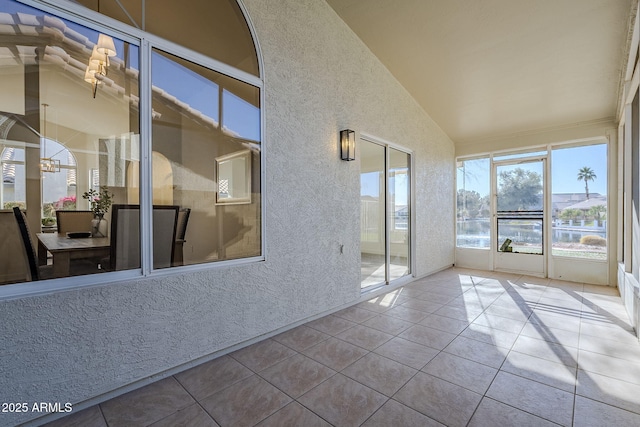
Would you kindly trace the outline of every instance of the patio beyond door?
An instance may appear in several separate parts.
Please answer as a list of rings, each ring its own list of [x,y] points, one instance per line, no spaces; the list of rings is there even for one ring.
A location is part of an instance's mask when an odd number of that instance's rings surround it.
[[[361,138],[360,142],[361,172],[361,289],[387,284],[411,273],[411,249],[410,168],[411,156],[407,153],[391,147]]]
[[[494,176],[496,189],[495,194],[496,200],[494,217],[496,234],[494,268],[498,270],[515,271],[531,275],[542,276],[546,275],[545,266],[545,260],[544,235],[545,231],[544,212],[544,191],[545,159],[532,159],[496,163]]]

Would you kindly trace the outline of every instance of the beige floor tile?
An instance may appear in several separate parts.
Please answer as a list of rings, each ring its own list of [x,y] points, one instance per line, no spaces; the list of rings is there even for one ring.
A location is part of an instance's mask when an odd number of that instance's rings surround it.
[[[215,427],[220,427],[200,405],[196,403],[186,408],[182,409],[167,417],[151,425],[150,427],[176,427],[180,426]]]
[[[342,332],[358,324],[337,316],[329,315],[313,321],[307,323],[306,325],[326,334],[333,336],[337,335]]]
[[[383,313],[412,299],[412,298],[406,295],[402,295],[399,289],[388,293],[377,296],[367,301],[357,304],[357,307],[372,311],[379,313]]]
[[[321,418],[298,403],[296,402],[292,402],[287,405],[260,423],[255,427],[295,427],[299,426],[308,427],[331,427],[331,425]]]
[[[431,314],[418,324],[425,326],[435,329],[453,334],[458,334],[464,330],[470,323],[469,321],[459,320],[435,314]]]
[[[444,305],[456,298],[455,296],[438,294],[429,292],[422,292],[418,294],[413,298],[416,299],[423,300],[431,303]]]
[[[631,362],[626,360],[591,352],[584,350],[579,350],[579,368],[586,371],[610,377],[640,385],[640,362]]]
[[[328,378],[335,374],[335,371],[303,355],[299,354],[290,358],[286,359],[267,369],[261,372],[259,375],[291,397],[296,398],[308,391]]]
[[[474,320],[471,324],[475,324],[512,333],[520,333],[526,323],[525,321],[521,321],[510,319],[504,317],[483,313]]]
[[[339,311],[333,314],[336,316],[356,323],[361,323],[371,318],[376,316],[375,312],[354,306]]]
[[[297,351],[301,351],[329,338],[330,336],[317,330],[304,325],[302,325],[273,337],[274,340]]]
[[[257,375],[253,375],[205,399],[200,402],[203,407],[214,419],[220,426],[251,426],[267,418],[290,402],[291,398]]]
[[[403,303],[402,306],[410,309],[417,310],[428,313],[432,313],[443,307],[443,304],[433,302],[424,300],[417,299],[413,299]]]
[[[406,406],[394,400],[389,400],[361,426],[364,427],[385,427],[398,426],[440,427],[444,427],[444,425]]]
[[[501,370],[551,386],[572,393],[575,391],[576,379],[576,368],[525,354],[511,351],[502,366]]]
[[[295,351],[271,339],[267,339],[242,349],[230,354],[230,356],[248,368],[255,372],[261,371],[279,362],[296,354]]]
[[[424,373],[419,372],[394,396],[395,400],[420,412],[437,421],[450,427],[465,426],[473,414],[481,399],[481,395],[456,385]]]
[[[461,307],[446,305],[435,312],[435,314],[460,320],[467,321],[472,321],[485,311],[481,308],[475,307]]]
[[[560,314],[534,310],[527,323],[534,323],[546,326],[546,327],[560,329],[578,333],[580,332],[581,318],[578,314]]]
[[[638,343],[638,339],[633,329],[629,327],[623,327],[619,325],[609,324],[595,324],[587,322],[582,322],[580,330],[581,337],[586,335],[598,339],[604,337],[609,340],[614,340],[633,345]]]
[[[496,329],[476,324],[472,324],[459,335],[464,337],[495,345],[496,346],[510,349],[513,345],[518,337],[517,334]]]
[[[80,411],[73,411],[72,414],[56,421],[45,424],[46,427],[107,427],[107,424],[98,405],[96,405]]]
[[[523,321],[527,321],[530,316],[532,312],[530,308],[526,307],[508,307],[497,305],[492,305],[484,312],[487,314],[499,316],[504,317],[515,320]]]
[[[196,402],[173,377],[169,377],[144,387],[125,394],[101,404],[102,412],[109,426],[147,426],[168,416],[179,410],[191,405]]]
[[[392,338],[394,336],[366,326],[361,325],[357,325],[338,335],[337,338],[366,349],[369,350],[373,350]]]
[[[403,305],[401,305],[390,310],[384,313],[386,315],[394,317],[413,323],[418,323],[429,315],[429,313],[423,311],[412,309]]]
[[[574,347],[566,346],[547,341],[540,340],[522,335],[520,335],[514,344],[511,350],[554,362],[564,364],[573,368],[577,367],[578,359],[578,349]]]
[[[576,394],[640,414],[640,385],[589,372],[578,370],[578,376]]]
[[[374,352],[388,358],[413,368],[420,369],[440,352],[430,347],[425,346],[402,338],[396,337],[374,350]]]
[[[375,317],[364,322],[363,325],[392,335],[396,335],[414,325],[411,323],[395,317],[383,315],[380,315]]]
[[[478,341],[463,337],[458,337],[452,341],[443,351],[461,357],[498,369],[499,369],[506,357],[509,350],[504,348],[498,347],[494,345]]]
[[[511,406],[553,422],[566,426],[571,426],[573,411],[574,394],[570,393],[527,379],[505,372],[499,372],[486,394],[486,396]]]
[[[453,334],[424,326],[420,325],[416,325],[399,334],[399,337],[436,349],[440,350],[447,346],[457,336]]]
[[[196,400],[200,400],[213,394],[252,375],[251,371],[234,359],[229,356],[223,356],[175,375],[175,377],[182,385]]]
[[[397,362],[374,353],[370,353],[343,370],[342,374],[363,384],[387,396],[391,396],[397,392],[410,378],[414,376],[417,370]]]
[[[337,338],[331,338],[303,351],[302,353],[330,368],[336,371],[340,371],[349,365],[367,354],[369,351],[361,347],[359,347]]]
[[[517,427],[552,427],[558,425],[531,414],[489,398],[484,397],[468,425],[468,427],[519,426]]]
[[[582,335],[579,344],[579,349],[627,360],[631,362],[636,362],[640,361],[640,343],[627,343],[613,340],[605,339],[605,336],[595,340],[593,336]]]
[[[480,394],[484,394],[497,374],[498,370],[482,364],[450,354],[442,352],[429,362],[422,370],[423,372],[455,384]]]
[[[597,285],[585,284],[582,291],[583,295],[587,295],[594,294],[599,295],[618,296],[620,295],[618,289],[614,286],[607,286]]]
[[[340,374],[337,374],[297,399],[301,404],[332,424],[347,427],[360,425],[366,420],[379,408],[386,402],[387,398],[383,395],[355,381]]]
[[[640,414],[631,412],[609,405],[579,396],[576,396],[575,402],[574,419],[573,427],[580,427],[607,426],[626,427],[634,427],[640,425]]]
[[[545,341],[556,343],[566,346],[578,348],[580,337],[579,333],[556,328],[551,328],[538,323],[527,323],[521,331],[521,335]]]

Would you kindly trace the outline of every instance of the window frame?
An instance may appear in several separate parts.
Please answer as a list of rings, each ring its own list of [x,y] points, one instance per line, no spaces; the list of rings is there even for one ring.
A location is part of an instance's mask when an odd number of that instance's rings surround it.
[[[258,61],[259,76],[251,74],[182,46],[136,28],[67,0],[28,0],[15,0],[15,1],[55,15],[61,18],[113,36],[139,47],[139,86],[140,108],[139,114],[140,126],[140,226],[141,268],[107,273],[68,277],[32,282],[24,282],[0,286],[0,300],[12,299],[32,295],[52,294],[64,290],[84,288],[148,277],[160,277],[199,271],[206,271],[264,261],[266,257],[265,228],[266,185],[265,166],[265,150],[267,145],[265,139],[265,97],[263,71],[264,65],[262,54],[254,27],[242,2],[237,2],[251,34]],[[152,147],[152,118],[151,57],[154,47],[258,88],[260,93],[260,179],[261,255],[257,256],[188,265],[154,270],[153,266],[152,221],[152,180],[151,169]]]

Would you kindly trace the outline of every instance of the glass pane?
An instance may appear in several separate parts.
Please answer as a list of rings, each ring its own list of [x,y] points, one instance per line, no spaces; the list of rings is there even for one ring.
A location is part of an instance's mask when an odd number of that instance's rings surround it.
[[[112,204],[126,203],[131,187],[127,185],[126,169],[139,160],[138,71],[130,65],[138,62],[138,47],[69,21],[10,0],[0,0],[0,12],[5,13],[5,30],[2,43],[6,47],[0,72],[0,80],[4,95],[0,104],[0,120],[7,137],[0,142],[3,175],[2,208],[18,206],[26,210],[26,219],[31,239],[19,239],[21,249],[31,244],[37,251],[39,267],[35,273],[38,279],[95,273],[111,267],[112,228]],[[100,177],[98,184],[103,193],[101,203],[94,197],[83,199],[81,195],[93,188],[89,170],[98,170]],[[115,50],[108,58],[94,50],[100,38],[111,41]],[[65,233],[55,219],[61,211],[86,211],[72,216],[65,215]],[[12,258],[0,259],[0,284],[8,279],[3,274],[7,262],[17,261],[15,253]],[[24,270],[17,281],[37,279]],[[138,233],[130,235],[139,249]],[[93,217],[100,218],[92,229]],[[4,229],[8,236],[15,230]]]
[[[586,146],[554,149],[552,153],[552,255],[557,256],[575,257],[606,260],[607,255],[607,144],[599,144]]]
[[[193,264],[261,255],[260,136],[260,94],[257,88],[159,50],[154,50],[152,57],[153,108],[152,143],[153,205],[178,206],[179,218],[171,266]]]
[[[146,0],[144,12],[142,0],[77,0],[81,5],[132,26],[149,32],[257,76],[259,75],[257,55],[249,29],[236,0],[191,0],[186,8],[184,3],[173,0]]]
[[[361,161],[361,173],[360,177],[361,193],[361,284],[362,288],[386,282],[386,273],[385,200],[385,147],[361,139],[359,146]]]
[[[543,240],[542,219],[531,219],[499,218],[497,224],[498,230],[498,252],[507,252],[531,254],[543,254],[542,244]]]
[[[490,185],[489,158],[459,161],[457,165],[457,247],[482,248],[488,249],[490,245]]]
[[[389,225],[390,253],[389,280],[393,280],[406,275],[410,273],[409,255],[410,239],[410,157],[407,153],[405,153],[389,147],[389,197],[390,211]]]
[[[543,179],[544,161],[535,161],[506,165],[500,165],[496,167],[497,182],[497,218],[498,252],[507,252],[537,254],[543,254],[542,240],[543,236],[543,213],[544,199],[543,194],[544,186]]]
[[[502,165],[497,167],[498,188],[497,189],[497,209],[498,213],[503,212],[542,211],[543,207],[543,167],[544,165],[542,161],[537,161],[512,165]]]

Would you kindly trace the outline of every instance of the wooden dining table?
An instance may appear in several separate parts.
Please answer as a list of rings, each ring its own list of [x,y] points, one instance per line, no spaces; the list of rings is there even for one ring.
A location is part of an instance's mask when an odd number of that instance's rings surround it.
[[[38,245],[38,260],[40,265],[47,265],[47,252],[51,253],[53,260],[53,276],[57,278],[69,276],[71,260],[76,259],[82,259],[98,257],[105,257],[109,256],[110,248],[110,238],[104,237],[69,238],[65,235],[57,233],[37,233]]]

